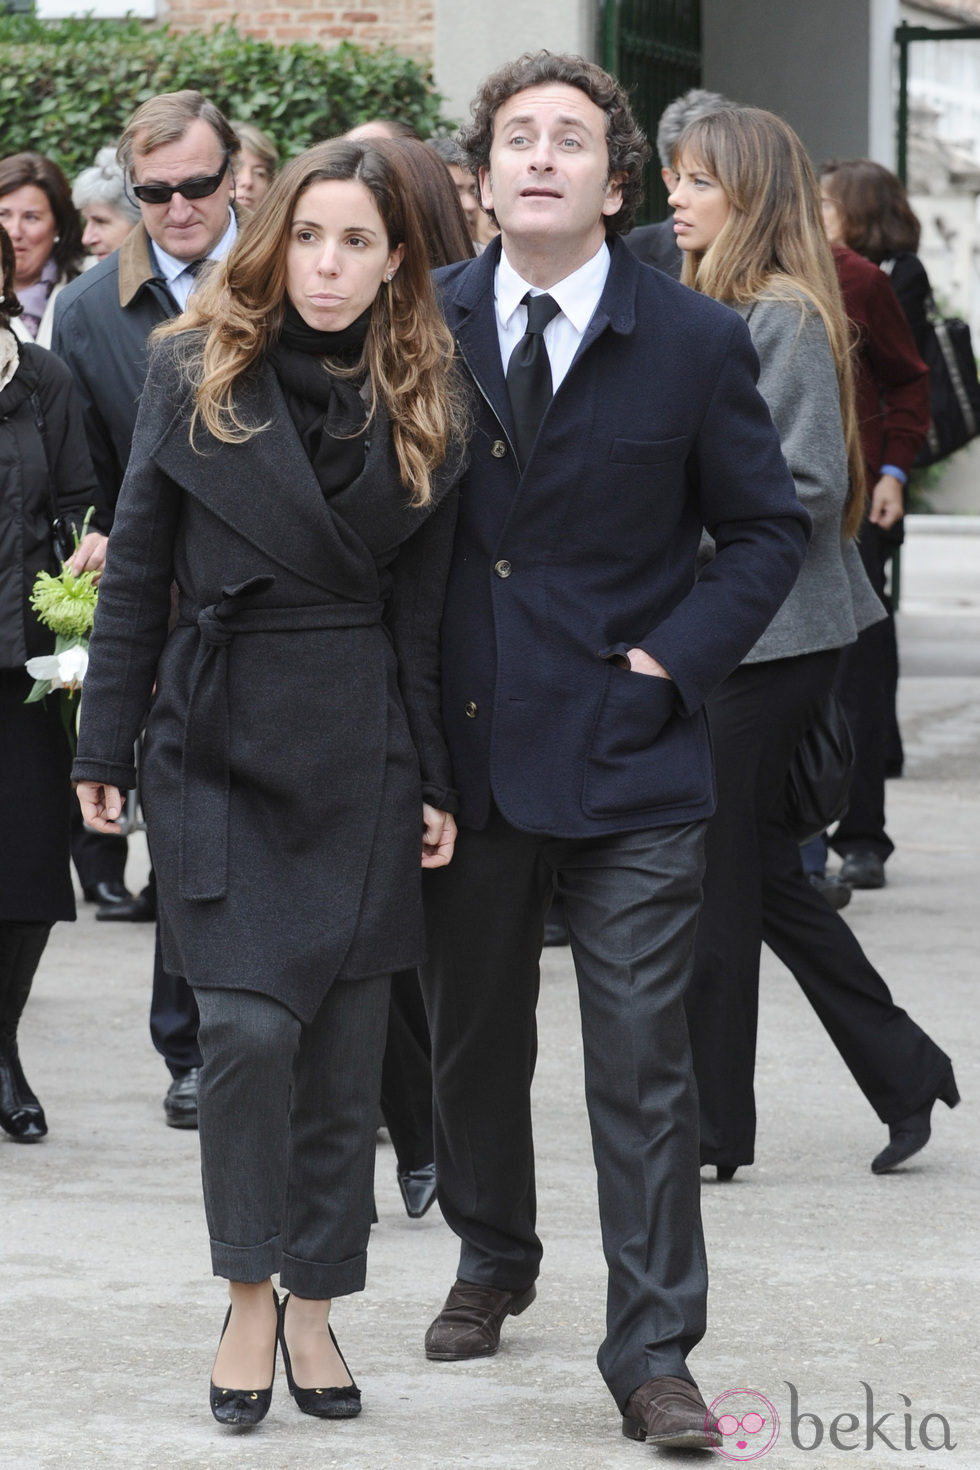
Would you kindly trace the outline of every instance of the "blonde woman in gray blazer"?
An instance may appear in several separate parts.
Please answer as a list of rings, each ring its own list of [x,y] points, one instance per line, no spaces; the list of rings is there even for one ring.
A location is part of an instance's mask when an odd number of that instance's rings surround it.
[[[753,1161],[755,1136],[754,1072],[760,951],[763,939],[793,973],[854,1077],[891,1136],[870,1166],[875,1173],[890,1172],[929,1140],[931,1110],[938,1097],[952,1107],[959,1100],[949,1058],[894,1001],[847,925],[806,879],[785,813],[786,776],[793,752],[835,679],[840,650],[885,614],[866,577],[854,541],[863,515],[866,486],[856,422],[847,322],[821,223],[818,187],[801,142],[783,120],[757,109],[731,107],[696,121],[682,134],[675,157],[676,185],[670,197],[686,283],[733,306],[746,321],[760,362],[759,387],[770,408],[796,488],[814,523],[808,554],[795,586],[745,660],[708,702],[719,804],[708,829],[706,878],[694,973],[686,1004],[700,1098],[702,1163],[715,1165],[720,1180]]]

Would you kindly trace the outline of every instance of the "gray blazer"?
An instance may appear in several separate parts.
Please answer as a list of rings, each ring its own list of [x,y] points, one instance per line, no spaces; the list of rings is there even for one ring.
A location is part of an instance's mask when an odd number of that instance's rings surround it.
[[[760,361],[759,389],[769,406],[799,498],[812,518],[813,528],[804,564],[791,592],[743,662],[761,662],[853,644],[860,632],[886,615],[866,576],[855,542],[841,538],[840,526],[848,487],[848,466],[840,414],[836,370],[826,330],[818,313],[801,295],[799,304],[766,298],[738,309],[746,321]]]

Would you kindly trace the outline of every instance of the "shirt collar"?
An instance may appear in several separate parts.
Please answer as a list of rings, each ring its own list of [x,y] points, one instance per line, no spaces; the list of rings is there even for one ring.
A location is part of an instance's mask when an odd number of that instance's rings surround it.
[[[548,292],[579,334],[584,332],[596,309],[610,268],[611,259],[608,244],[604,240],[595,255],[575,271],[549,288]],[[520,277],[508,260],[506,250],[502,248],[497,268],[495,289],[497,314],[502,327],[507,328],[516,310],[529,290],[536,294],[536,289]]]
[[[161,273],[167,282],[173,282],[183,273],[191,262],[179,260],[163,250],[152,238],[150,242],[152,253]],[[229,209],[229,223],[225,233],[205,258],[217,260],[221,259],[227,254],[235,240],[237,233],[237,220],[233,210]]]

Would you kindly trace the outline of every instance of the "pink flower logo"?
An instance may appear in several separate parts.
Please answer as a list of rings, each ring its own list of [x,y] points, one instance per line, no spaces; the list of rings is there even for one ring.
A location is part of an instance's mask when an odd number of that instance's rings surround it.
[[[723,1443],[716,1448],[716,1453],[731,1461],[744,1463],[761,1458],[774,1446],[779,1434],[779,1417],[774,1405],[756,1389],[740,1388],[728,1391],[717,1397],[710,1406],[709,1412],[716,1420]]]

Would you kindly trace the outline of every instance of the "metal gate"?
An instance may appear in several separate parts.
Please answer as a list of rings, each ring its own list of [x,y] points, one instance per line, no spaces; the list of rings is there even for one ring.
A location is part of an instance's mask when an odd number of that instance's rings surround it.
[[[660,116],[666,105],[688,89],[701,85],[701,39],[700,0],[603,0],[601,11],[602,64],[619,79],[629,93],[634,113],[653,145]],[[643,220],[648,222],[667,217],[668,212],[659,159],[654,155],[646,172]]]

